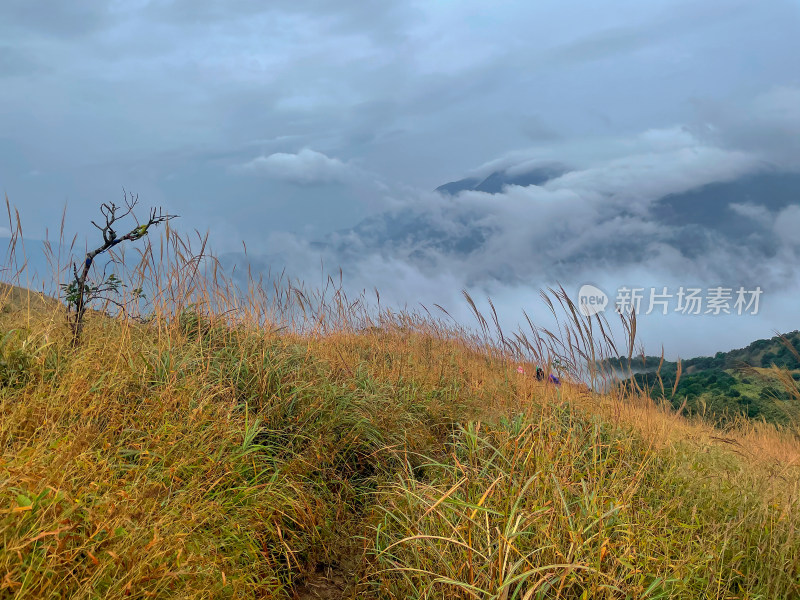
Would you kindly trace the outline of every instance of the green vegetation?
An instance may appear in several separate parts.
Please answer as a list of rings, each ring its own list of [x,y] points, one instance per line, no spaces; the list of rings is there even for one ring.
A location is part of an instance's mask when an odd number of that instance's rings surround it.
[[[753,419],[763,419],[769,422],[782,424],[800,423],[800,405],[791,386],[784,385],[771,369],[775,367],[789,372],[795,381],[800,381],[800,330],[780,336],[756,341],[745,348],[718,353],[713,357],[700,357],[681,361],[682,372],[678,376],[678,364],[652,356],[632,358],[630,368],[635,373],[628,385],[645,390],[656,400],[667,398],[675,410],[683,405],[688,414],[698,414],[718,424],[724,424],[741,415]],[[609,366],[623,373],[628,372],[628,358],[616,358],[605,361]]]
[[[0,448],[0,598],[203,598],[478,598],[486,600],[660,598],[770,599],[800,596],[800,498],[800,444],[795,430],[740,421],[722,432],[672,413],[640,395],[599,395],[576,383],[555,387],[532,376],[533,364],[483,338],[425,316],[371,311],[339,290],[313,297],[295,288],[270,301],[254,285],[250,296],[238,300],[220,280],[202,279],[195,269],[160,270],[154,265],[150,272],[166,274],[149,298],[169,298],[141,320],[87,312],[81,344],[74,348],[62,309],[43,302],[37,308],[7,293],[0,316]]]

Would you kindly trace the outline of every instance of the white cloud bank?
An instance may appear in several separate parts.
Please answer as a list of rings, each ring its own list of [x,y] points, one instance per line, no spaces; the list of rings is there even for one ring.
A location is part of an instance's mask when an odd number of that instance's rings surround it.
[[[237,172],[261,175],[277,180],[297,185],[321,185],[335,183],[345,183],[353,180],[357,173],[353,166],[336,158],[329,157],[323,153],[305,148],[295,154],[280,152],[258,157],[236,168]]]

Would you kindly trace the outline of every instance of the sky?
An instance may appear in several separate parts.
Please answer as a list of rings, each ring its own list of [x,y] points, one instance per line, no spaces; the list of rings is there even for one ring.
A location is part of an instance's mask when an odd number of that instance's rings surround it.
[[[670,221],[659,212],[664,198],[765,173],[800,173],[800,4],[795,0],[682,2],[677,0],[541,2],[282,0],[6,1],[0,2],[0,189],[20,211],[26,237],[36,240],[57,229],[66,204],[66,230],[87,238],[101,201],[121,200],[123,188],[138,194],[143,206],[161,206],[181,216],[175,227],[210,233],[212,247],[231,264],[243,261],[242,241],[253,265],[316,282],[321,262],[354,290],[379,288],[383,302],[399,306],[438,303],[459,319],[471,318],[460,291],[491,298],[511,327],[522,313],[540,315],[539,289],[560,284],[573,294],[588,283],[614,297],[618,288],[763,288],[758,315],[643,315],[639,328],[647,350],[673,357],[711,354],[798,327],[800,197],[776,205],[755,192],[718,211],[721,220],[744,219],[751,228],[716,229],[707,213],[702,223]],[[521,173],[542,164],[560,164],[563,174],[539,186],[510,186],[493,194],[468,189],[454,197],[432,191],[443,183],[500,172]]]

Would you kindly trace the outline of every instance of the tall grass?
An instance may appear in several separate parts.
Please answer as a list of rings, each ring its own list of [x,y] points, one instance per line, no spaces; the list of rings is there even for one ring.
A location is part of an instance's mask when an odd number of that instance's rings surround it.
[[[544,293],[559,326],[504,332],[493,306],[485,316],[467,295],[479,326],[475,331],[455,322],[441,307],[398,313],[363,295],[349,297],[336,277],[314,291],[281,275],[263,280],[251,274],[243,291],[218,267],[202,235],[184,239],[170,228],[163,237],[119,259],[120,277],[146,292],[146,304],[123,297],[124,311],[101,305],[88,317],[81,345],[73,349],[62,306],[33,293],[6,286],[0,314],[0,598],[778,598],[800,596],[800,556],[798,496],[800,445],[791,430],[743,422],[723,432],[654,404],[646,395],[614,388],[600,366],[604,356],[635,353],[635,319],[620,321],[625,337],[616,342],[606,321],[581,316],[562,289]],[[531,377],[536,365],[558,368],[565,377],[560,388]],[[18,236],[13,238],[7,264],[25,265]],[[51,250],[55,290],[61,259]]]

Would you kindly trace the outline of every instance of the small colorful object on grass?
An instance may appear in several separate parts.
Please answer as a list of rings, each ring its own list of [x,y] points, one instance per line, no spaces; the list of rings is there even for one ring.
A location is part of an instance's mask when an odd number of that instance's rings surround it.
[[[524,374],[525,372],[523,367],[522,366],[518,366],[517,368],[517,372],[520,374]]]

